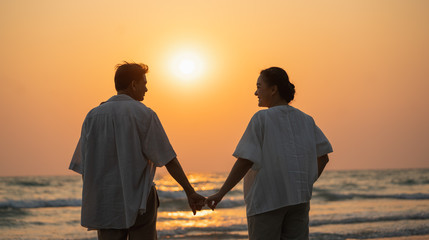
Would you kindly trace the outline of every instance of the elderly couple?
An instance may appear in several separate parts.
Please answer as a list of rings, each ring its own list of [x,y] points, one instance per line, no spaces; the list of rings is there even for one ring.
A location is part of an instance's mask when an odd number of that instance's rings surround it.
[[[147,91],[147,65],[126,62],[117,67],[114,79],[117,94],[88,113],[83,123],[81,135],[69,168],[81,174],[83,181],[81,225],[98,233],[98,239],[157,239],[156,221],[159,202],[153,181],[156,167],[165,166],[170,174],[183,188],[186,193],[190,207],[194,214],[206,204],[214,210],[223,197],[244,177],[244,196],[247,212],[249,239],[309,239],[309,210],[313,184],[319,177],[328,161],[328,153],[332,152],[331,144],[315,123],[312,117],[289,105],[294,98],[295,88],[282,68],[274,67],[261,71],[256,84],[257,88],[255,94],[259,100],[258,106],[269,108],[257,112],[252,118],[233,154],[237,159],[226,181],[218,192],[206,198],[198,194],[190,184],[181,166],[162,126],[155,112],[141,103]]]

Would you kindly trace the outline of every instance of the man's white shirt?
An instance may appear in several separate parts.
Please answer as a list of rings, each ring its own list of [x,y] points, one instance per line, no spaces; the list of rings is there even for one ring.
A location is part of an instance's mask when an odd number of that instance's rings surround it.
[[[81,136],[70,164],[70,169],[83,175],[82,214],[81,225],[93,229],[122,229],[131,227],[135,222],[138,212],[145,212],[147,200],[152,186],[156,168],[163,166],[176,157],[175,153],[156,113],[142,103],[133,99],[126,94],[112,96],[108,101],[93,109],[87,114],[82,127]]]

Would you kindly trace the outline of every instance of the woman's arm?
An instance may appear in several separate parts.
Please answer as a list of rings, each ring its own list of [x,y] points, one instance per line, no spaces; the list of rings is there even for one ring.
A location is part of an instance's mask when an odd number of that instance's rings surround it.
[[[217,205],[222,199],[232,188],[236,186],[236,185],[246,174],[253,164],[254,163],[246,159],[238,158],[225,182],[219,191],[215,194],[207,198],[207,205],[213,210],[215,209]]]

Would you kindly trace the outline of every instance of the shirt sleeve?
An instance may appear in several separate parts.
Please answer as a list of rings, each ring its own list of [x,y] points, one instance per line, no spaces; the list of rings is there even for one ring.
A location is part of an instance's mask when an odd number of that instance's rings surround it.
[[[249,123],[233,154],[234,157],[239,158],[246,159],[254,163],[253,169],[258,169],[261,167],[262,157],[262,132],[261,123],[257,113],[252,117]]]
[[[146,158],[153,162],[157,167],[161,167],[165,165],[170,161],[176,157],[176,154],[172,147],[166,134],[160,121],[155,112],[152,111],[152,116],[149,123],[147,131],[143,139],[142,146],[143,152]]]
[[[316,147],[317,157],[319,157],[329,153],[333,152],[332,146],[331,145],[329,141],[321,130],[317,125],[315,125],[315,129]]]
[[[76,172],[80,174],[83,174],[82,163],[82,157],[81,146],[82,136],[79,140],[74,153],[71,161],[69,167],[69,169]]]

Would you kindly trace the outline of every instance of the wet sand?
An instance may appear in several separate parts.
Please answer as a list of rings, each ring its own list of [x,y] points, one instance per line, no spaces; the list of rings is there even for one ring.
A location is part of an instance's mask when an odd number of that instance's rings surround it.
[[[427,240],[429,239],[429,235],[419,235],[417,236],[411,236],[397,237],[375,238],[371,238],[371,240]],[[349,239],[346,240],[358,240],[358,239],[352,239],[353,238]],[[361,240],[363,239],[359,239],[359,240]]]

